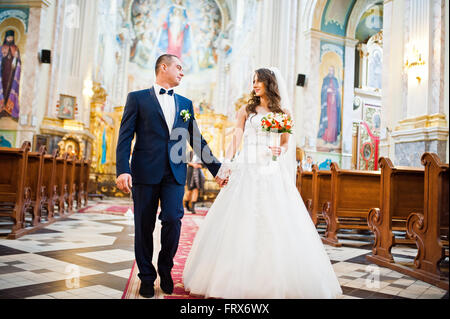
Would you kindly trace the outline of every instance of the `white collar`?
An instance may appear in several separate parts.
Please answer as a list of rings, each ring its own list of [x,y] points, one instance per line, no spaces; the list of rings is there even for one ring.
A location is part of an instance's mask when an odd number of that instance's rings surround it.
[[[166,89],[161,86],[155,82],[154,85],[155,90],[155,94],[159,94],[160,89],[162,88],[168,91],[171,90],[175,91],[174,90],[174,88],[172,88]]]

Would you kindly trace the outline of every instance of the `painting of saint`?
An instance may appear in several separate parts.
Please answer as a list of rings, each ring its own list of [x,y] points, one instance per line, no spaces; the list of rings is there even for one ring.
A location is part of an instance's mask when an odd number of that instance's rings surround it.
[[[142,78],[148,78],[154,71],[154,63],[159,55],[167,53],[177,55],[182,62],[185,74],[190,74],[207,69],[214,68],[217,63],[217,56],[215,42],[218,37],[221,26],[221,15],[217,3],[213,0],[133,0],[131,7],[131,37],[130,60],[132,64],[129,70],[133,83]],[[131,86],[138,90],[138,86]]]
[[[134,37],[130,53],[130,61],[135,63],[140,69],[151,70],[154,68],[155,52],[155,44],[157,44],[157,39],[159,23],[158,15],[161,9],[160,8],[161,3],[156,3],[155,1],[145,0],[134,0],[131,9],[131,20],[133,28],[132,33]]]
[[[323,80],[321,92],[321,110],[319,127],[318,138],[322,139],[325,143],[337,144],[341,129],[341,97],[339,83],[335,75],[335,67],[330,65],[328,73]]]
[[[19,49],[15,44],[15,34],[13,30],[6,31],[3,43],[0,49],[1,54],[0,57],[0,74],[1,78],[0,93],[0,117],[5,116],[11,116],[12,118],[17,120],[19,116],[19,88],[21,69],[21,62]]]
[[[73,119],[74,118],[75,98],[70,96],[62,95],[60,95],[60,105],[58,115],[59,118],[69,119]]]
[[[188,55],[191,48],[191,43],[190,39],[191,35],[191,29],[186,8],[181,5],[181,1],[178,1],[172,5],[169,10],[166,18],[162,26],[162,33],[159,42],[159,49],[163,52],[170,54],[173,54],[181,58],[186,69],[189,69],[192,64],[191,58]]]
[[[382,51],[380,50],[374,50],[370,56],[369,54],[368,77],[368,86],[372,88],[379,89],[383,88],[382,87]]]
[[[132,58],[131,61],[137,63],[141,67],[145,69],[150,69],[154,66],[153,55],[151,39],[151,35],[150,32],[143,32],[140,37],[140,41],[136,41],[132,54]]]

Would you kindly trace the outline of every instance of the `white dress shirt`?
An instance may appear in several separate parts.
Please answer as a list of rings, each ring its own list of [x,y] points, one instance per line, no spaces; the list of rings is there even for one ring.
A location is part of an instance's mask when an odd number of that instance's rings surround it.
[[[170,96],[170,95],[166,93],[164,94],[159,94],[161,88],[163,88],[159,85],[155,83],[154,86],[155,94],[157,98],[162,110],[169,130],[169,134],[171,133],[172,127],[174,123],[175,117],[175,104],[174,95]],[[170,89],[174,90],[171,88],[167,89],[164,88],[168,92]]]

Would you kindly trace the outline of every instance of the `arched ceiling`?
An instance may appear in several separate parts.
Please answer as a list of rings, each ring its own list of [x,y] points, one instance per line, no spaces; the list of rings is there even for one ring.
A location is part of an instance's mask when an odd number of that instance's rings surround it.
[[[320,27],[320,30],[324,32],[340,36],[346,36],[347,26],[348,20],[351,13],[356,2],[356,0],[348,0],[334,1],[328,0],[323,11]]]
[[[382,21],[382,12],[383,4],[381,0],[342,0],[338,1],[334,0],[311,0],[306,4],[304,17],[307,30],[310,29],[319,30],[326,33],[349,38],[356,38],[357,30],[359,25],[359,37],[364,37],[365,33],[372,33]],[[364,30],[363,25],[359,23],[370,15],[370,10],[375,7],[377,12],[372,11],[369,22],[370,28],[374,30]],[[381,21],[379,20],[375,21],[375,16],[381,17]],[[370,22],[374,22],[371,26]]]

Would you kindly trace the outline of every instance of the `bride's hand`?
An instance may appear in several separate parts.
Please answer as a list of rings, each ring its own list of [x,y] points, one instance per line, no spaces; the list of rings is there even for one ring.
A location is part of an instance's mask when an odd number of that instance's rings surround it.
[[[270,150],[271,148],[272,154],[272,155],[277,156],[279,156],[281,154],[282,150],[282,148],[280,147],[273,147],[269,146]]]
[[[224,180],[228,178],[230,176],[231,172],[231,164],[227,159],[220,167],[218,172],[216,176],[222,180]]]
[[[215,179],[215,180],[218,184],[221,189],[223,187],[228,183],[229,177],[227,177],[224,179],[222,179],[216,176]]]

